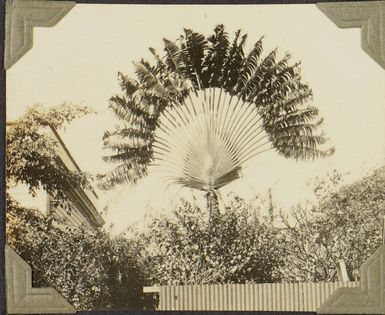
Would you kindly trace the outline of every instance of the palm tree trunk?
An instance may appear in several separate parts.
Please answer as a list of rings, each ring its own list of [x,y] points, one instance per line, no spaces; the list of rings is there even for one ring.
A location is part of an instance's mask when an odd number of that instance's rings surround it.
[[[207,205],[207,207],[209,211],[209,220],[211,221],[216,218],[218,218],[220,213],[219,209],[218,196],[215,190],[211,189],[206,193]]]

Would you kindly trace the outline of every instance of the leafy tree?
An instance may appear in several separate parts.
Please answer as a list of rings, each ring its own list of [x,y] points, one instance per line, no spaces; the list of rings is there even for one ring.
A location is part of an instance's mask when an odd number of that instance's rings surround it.
[[[7,162],[6,170],[7,172],[7,186],[14,184],[27,184],[30,194],[35,195],[38,189],[42,188],[53,197],[60,205],[65,206],[68,199],[65,193],[71,187],[78,187],[76,186],[88,187],[90,180],[90,176],[84,172],[68,170],[62,163],[57,154],[57,150],[58,142],[50,135],[49,128],[60,129],[73,120],[91,112],[90,108],[67,103],[63,103],[46,109],[42,105],[36,104],[28,108],[24,114],[18,119],[8,124],[6,137],[7,141],[7,148],[6,152]]]
[[[250,159],[272,148],[285,158],[304,159],[322,157],[332,153],[334,149],[322,150],[318,147],[326,142],[323,133],[316,132],[322,123],[316,107],[311,105],[312,91],[301,79],[299,63],[290,63],[289,53],[279,59],[277,48],[263,56],[261,37],[248,54],[243,53],[247,36],[238,31],[231,42],[222,25],[218,25],[208,38],[187,28],[177,42],[164,39],[165,56],[161,57],[150,47],[156,61],[153,65],[143,60],[135,64],[136,80],[119,73],[120,84],[124,95],[113,96],[110,100],[110,107],[121,123],[114,130],[106,132],[104,138],[105,147],[113,150],[114,154],[105,157],[106,162],[117,163],[117,167],[109,173],[101,177],[101,186],[108,189],[125,182],[134,182],[147,175],[149,166],[156,165],[168,182],[205,191],[209,209],[218,211],[217,190],[240,177],[242,168]]]
[[[8,244],[14,249],[32,266],[34,286],[53,286],[78,310],[122,308],[142,308],[149,305],[142,296],[143,278],[143,270],[139,263],[140,243],[121,237],[113,238],[103,230],[91,231],[85,227],[74,229],[59,228],[52,216],[45,216],[37,210],[24,208],[7,193],[6,234]],[[68,207],[69,202],[66,192],[68,188],[77,186],[88,187],[91,178],[87,174],[68,170],[61,162],[56,151],[58,143],[50,134],[50,128],[58,129],[63,127],[74,119],[90,112],[89,108],[66,103],[46,109],[39,105],[31,106],[23,116],[8,126],[7,133],[7,186],[20,183],[26,184],[33,195],[39,188],[43,188],[61,205]]]
[[[122,237],[111,238],[108,233],[102,230],[91,232],[85,228],[62,230],[55,225],[52,217],[43,215],[37,210],[22,207],[10,197],[7,208],[7,243],[18,252],[33,269],[33,285],[37,287],[46,286],[53,286],[78,310],[133,308],[138,309],[146,307],[142,292],[143,282],[143,268],[139,264],[139,255],[140,247],[138,243]]]
[[[318,196],[318,203],[306,209],[300,206],[292,212],[292,219],[284,218],[291,257],[287,260],[286,268],[282,268],[282,276],[288,280],[315,281],[328,281],[337,280],[336,268],[339,259],[344,259],[350,279],[359,278],[359,268],[381,244],[382,238],[383,218],[385,214],[385,168],[382,167],[371,174],[352,184],[339,187],[343,176],[337,172],[330,174],[329,179],[317,179],[315,189]]]
[[[280,280],[280,276],[276,271],[283,263],[285,255],[284,240],[278,230],[263,220],[256,214],[255,209],[241,198],[235,197],[224,213],[220,213],[213,221],[207,222],[208,213],[195,204],[184,201],[172,211],[172,215],[164,215],[151,221],[142,237],[144,244],[143,265],[147,266],[146,277],[149,285],[185,285],[223,283],[254,283],[275,282]]]

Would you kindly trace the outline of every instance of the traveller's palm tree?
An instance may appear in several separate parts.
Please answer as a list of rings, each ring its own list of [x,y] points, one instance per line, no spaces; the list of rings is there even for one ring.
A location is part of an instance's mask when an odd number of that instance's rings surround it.
[[[105,147],[114,150],[115,154],[105,157],[106,161],[119,164],[114,170],[102,177],[101,186],[107,188],[126,182],[135,182],[146,175],[150,165],[157,165],[169,182],[207,192],[209,210],[217,209],[217,190],[240,177],[241,170],[250,159],[263,152],[273,149],[285,158],[306,159],[320,157],[330,154],[332,150],[321,151],[318,146],[326,142],[323,134],[316,133],[323,120],[318,117],[318,109],[308,103],[312,97],[312,92],[308,85],[302,82],[298,63],[290,64],[288,54],[278,60],[276,49],[262,57],[262,38],[257,41],[251,51],[245,55],[243,49],[247,37],[237,30],[234,40],[230,42],[223,26],[219,25],[207,39],[201,34],[188,30],[175,42],[164,39],[165,56],[161,58],[150,48],[156,60],[153,65],[143,60],[135,64],[137,80],[118,74],[124,95],[111,97],[110,107],[122,123],[113,130],[105,133]]]

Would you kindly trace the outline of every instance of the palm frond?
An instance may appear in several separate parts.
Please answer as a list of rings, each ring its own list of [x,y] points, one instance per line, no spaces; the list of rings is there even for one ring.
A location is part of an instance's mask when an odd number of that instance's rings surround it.
[[[153,91],[157,96],[162,97],[166,96],[166,90],[165,88],[153,72],[154,70],[145,63],[142,61],[143,62],[135,63],[134,61],[135,71],[135,72],[143,85],[143,88],[149,91]]]
[[[174,42],[164,39],[165,54],[162,58],[150,47],[151,52],[155,58],[155,66],[143,60],[135,64],[136,81],[119,73],[120,84],[125,96],[113,96],[110,101],[110,107],[122,124],[104,135],[105,147],[115,153],[103,158],[108,162],[121,164],[103,178],[104,188],[125,182],[134,182],[147,174],[147,167],[152,166],[151,170],[160,172],[168,182],[206,191],[217,189],[239,178],[243,167],[258,155],[269,150],[274,150],[286,158],[307,159],[329,156],[335,149],[321,150],[327,139],[318,131],[322,124],[317,107],[311,104],[313,94],[308,84],[302,82],[299,62],[293,64],[289,53],[278,59],[277,48],[263,56],[263,36],[258,40],[245,57],[244,48],[247,35],[237,31],[231,42],[223,25],[218,25],[208,38],[187,28],[178,41]]]
[[[164,71],[166,68],[167,67],[163,59],[159,56],[154,48],[150,47],[149,50],[151,53],[155,58],[157,62],[157,67],[160,71]]]
[[[117,125],[114,131],[106,131],[103,136],[103,140],[108,138],[112,136],[119,136],[123,138],[127,137],[132,138],[139,138],[145,140],[151,141],[152,139],[152,130],[150,129],[146,129],[145,127],[141,129],[137,129],[125,126],[122,127]]]
[[[220,80],[222,80],[222,82],[225,75],[225,69],[223,68],[224,60],[227,59],[229,46],[228,34],[226,33],[223,25],[218,25],[214,30],[214,34],[208,37],[207,41],[208,43],[207,50],[203,61],[203,65],[202,82],[203,88],[212,87],[221,87]]]
[[[318,118],[318,109],[315,107],[309,106],[302,109],[297,109],[288,113],[287,113],[280,115],[276,115],[279,117],[272,117],[271,121],[269,121],[270,125],[272,127],[276,125],[285,124],[289,125],[303,123],[305,122],[310,124],[315,122],[313,121]]]
[[[230,92],[234,86],[238,79],[240,74],[244,57],[243,49],[242,45],[239,45],[238,42],[241,31],[239,30],[235,33],[235,37],[233,41],[231,46],[228,47],[228,52],[227,57],[223,64],[221,84],[225,89],[226,91]]]
[[[115,116],[120,120],[124,121],[129,120],[130,116],[130,112],[127,109],[127,102],[125,98],[118,95],[116,95],[110,98],[109,107],[112,111]]]
[[[125,93],[127,96],[131,96],[139,89],[139,85],[137,81],[133,79],[132,79],[125,75],[119,72],[118,74],[118,78],[121,88]]]
[[[110,189],[118,185],[126,183],[131,183],[135,184],[139,180],[147,175],[147,171],[145,165],[137,165],[128,161],[126,161],[117,167],[106,175],[102,175],[98,176],[99,181],[98,184],[99,188],[104,189]]]
[[[272,50],[268,56],[264,58],[249,78],[249,76],[244,77],[240,77],[237,83],[236,91],[244,98],[249,98],[250,94],[257,89],[261,90],[264,87],[266,87],[269,81],[266,78],[267,74],[273,72],[275,64],[275,60],[277,52],[277,49]]]
[[[163,40],[165,45],[166,57],[166,63],[169,70],[169,71],[177,73],[182,79],[183,77],[182,73],[183,75],[184,67],[183,60],[180,48],[175,43],[164,38]]]
[[[104,148],[117,150],[121,150],[127,148],[140,148],[146,146],[150,144],[151,140],[150,138],[146,138],[129,136],[114,135],[110,135],[104,139]]]
[[[110,99],[110,103],[109,107],[110,107],[118,119],[124,120],[127,123],[136,125],[143,124],[143,125],[152,123],[153,119],[153,114],[145,109],[139,104],[134,100],[130,100],[116,95]]]
[[[193,30],[185,29],[185,42],[181,46],[182,57],[185,65],[185,76],[190,79],[193,83],[195,88],[201,88],[202,84],[200,79],[202,70],[202,62],[204,57],[204,53],[207,46],[207,41],[205,37],[201,34],[191,31]]]
[[[199,91],[183,104],[174,104],[173,109],[164,111],[159,120],[159,126],[155,132],[154,145],[154,160],[164,177],[171,179],[180,184],[198,187],[202,190],[217,189],[231,181],[240,177],[240,171],[242,166],[239,162],[239,157],[245,155],[256,146],[260,145],[263,132],[262,119],[252,103],[247,106],[241,106],[238,98],[220,98],[219,96],[225,93],[223,89],[213,88],[207,91]]]
[[[258,64],[262,51],[262,43],[263,37],[261,37],[255,44],[253,49],[250,52],[246,58],[244,59],[241,72],[239,75],[238,82],[238,89],[240,89],[246,85],[246,83],[252,76],[255,72],[257,68]]]
[[[297,160],[303,160],[320,158],[324,158],[329,156],[333,154],[335,150],[334,147],[330,148],[327,150],[321,150],[317,149],[312,146],[308,146],[301,144],[282,144],[282,146],[279,146],[277,150],[279,154],[286,158],[293,158]]]

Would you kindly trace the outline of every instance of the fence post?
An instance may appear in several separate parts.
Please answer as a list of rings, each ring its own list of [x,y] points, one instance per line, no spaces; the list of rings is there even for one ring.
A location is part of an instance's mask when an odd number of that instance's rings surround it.
[[[382,243],[385,244],[385,214],[383,217],[382,232]]]
[[[345,263],[343,259],[339,259],[338,262],[337,271],[338,277],[340,282],[346,282],[350,281],[347,271]]]

